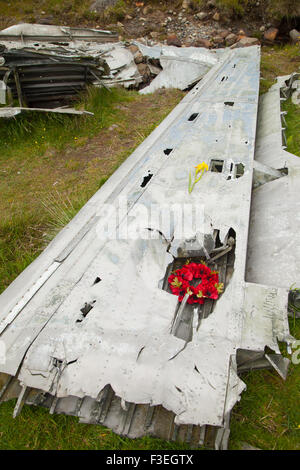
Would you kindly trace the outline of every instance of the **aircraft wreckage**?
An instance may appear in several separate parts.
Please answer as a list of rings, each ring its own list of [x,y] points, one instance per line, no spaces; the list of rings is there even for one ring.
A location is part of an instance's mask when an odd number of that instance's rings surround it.
[[[280,101],[292,86],[293,77],[280,80],[259,100],[260,48],[254,46],[226,51],[219,61],[122,165],[40,255],[0,296],[0,340],[5,352],[0,368],[0,396],[2,401],[17,397],[14,416],[19,414],[24,403],[48,407],[51,413],[63,413],[79,417],[80,422],[101,424],[132,438],[149,435],[222,449],[227,449],[231,411],[246,387],[239,375],[246,370],[272,367],[285,379],[289,360],[281,356],[278,341],[287,343],[288,352],[294,339],[289,332],[287,308],[290,285],[300,280],[300,255],[296,235],[299,231],[299,204],[300,160],[284,150]],[[211,269],[218,270],[224,291],[217,300],[207,299],[203,305],[180,304],[168,288],[168,278],[171,272],[186,264],[187,260],[198,262],[203,259]],[[170,205],[198,210],[198,217],[187,216],[188,234],[182,237],[176,214],[168,225],[161,216]],[[137,237],[110,237],[105,228],[112,220],[111,209],[119,207],[121,199],[126,202],[115,223],[119,232],[133,230]],[[192,192],[188,194],[188,174],[203,160],[209,168]],[[155,207],[152,220],[146,222],[142,208]]]

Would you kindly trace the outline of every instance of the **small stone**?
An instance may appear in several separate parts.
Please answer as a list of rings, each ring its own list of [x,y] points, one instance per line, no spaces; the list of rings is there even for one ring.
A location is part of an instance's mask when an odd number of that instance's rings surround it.
[[[264,33],[264,39],[270,41],[274,41],[276,38],[279,31],[277,28],[271,27],[273,28],[270,28],[266,31]]]
[[[124,28],[124,26],[121,22],[117,22],[117,26],[120,28]]]
[[[229,35],[228,33],[228,37],[227,35],[225,39],[226,45],[226,46],[230,46],[234,44],[237,40],[238,38],[236,34],[232,33],[230,33]]]
[[[216,5],[216,0],[210,0],[207,2],[207,6],[210,8],[214,8]]]
[[[201,39],[197,39],[192,45],[195,47],[200,47],[211,48],[212,46],[211,40],[210,42],[209,40],[200,38]]]
[[[291,37],[292,42],[296,43],[300,41],[300,32],[298,30],[294,29],[289,32],[290,39]]]
[[[220,31],[218,34],[218,36],[224,39],[230,34],[230,31],[228,30],[222,30],[224,31]]]
[[[191,0],[183,0],[182,7],[184,9],[188,9],[191,3]]]
[[[181,47],[181,42],[175,33],[172,33],[168,35],[167,40],[167,44],[169,45],[178,46],[176,47]]]
[[[128,21],[132,20],[133,18],[133,17],[127,14],[125,17],[125,20]]]
[[[213,38],[214,43],[217,44],[222,44],[224,42],[224,38],[220,37],[221,36],[217,36]]]
[[[150,32],[150,34],[151,38],[156,39],[160,36],[160,33],[156,31],[154,31]]]
[[[260,44],[260,41],[256,38],[247,37],[243,37],[236,43],[232,46],[231,47],[232,49],[242,47],[247,47]]]
[[[148,66],[146,64],[142,63],[140,64],[138,64],[137,67],[140,74],[146,79],[150,76],[150,70]]]
[[[49,18],[51,17],[44,17],[46,18],[42,18],[39,20],[39,24],[46,25],[53,25],[53,17]]]
[[[143,10],[143,14],[146,15],[150,13],[151,13],[152,9],[150,5],[148,5],[144,7]]]
[[[220,15],[217,11],[213,16],[213,20],[216,21],[220,21]]]
[[[131,45],[129,46],[129,50],[130,50],[132,54],[134,54],[139,51],[138,47],[135,45]]]
[[[144,58],[143,57],[142,53],[139,51],[137,51],[134,55],[134,60],[136,64],[138,64],[142,63]]]
[[[262,25],[259,30],[261,31],[259,32],[264,32],[266,28],[264,27],[266,26]]]
[[[196,14],[195,17],[200,20],[203,20],[207,18],[208,16],[209,15],[205,12],[200,12]]]
[[[245,442],[243,442],[242,445],[241,450],[251,451],[252,450],[262,450],[249,444]]]

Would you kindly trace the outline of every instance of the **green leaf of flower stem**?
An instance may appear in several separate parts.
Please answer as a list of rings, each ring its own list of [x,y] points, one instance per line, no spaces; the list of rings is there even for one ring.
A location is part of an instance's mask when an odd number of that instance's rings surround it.
[[[196,182],[197,184],[198,180],[199,182],[202,177],[204,173],[204,172],[203,170],[199,178],[195,180],[195,184]]]
[[[192,192],[191,183],[191,172],[189,172],[189,188],[188,189],[190,194]]]

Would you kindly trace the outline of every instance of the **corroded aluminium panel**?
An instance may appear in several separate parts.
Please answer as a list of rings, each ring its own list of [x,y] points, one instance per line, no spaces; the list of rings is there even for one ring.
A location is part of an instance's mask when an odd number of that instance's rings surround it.
[[[259,162],[269,165],[272,169],[285,168],[286,175],[258,187],[253,191],[247,261],[246,279],[251,282],[262,283],[279,287],[289,288],[300,284],[300,247],[299,243],[300,215],[299,189],[300,181],[300,158],[286,151],[283,139],[283,133],[285,125],[284,116],[281,110],[281,102],[291,89],[292,82],[289,76],[287,77],[281,77],[261,99],[259,108],[258,129],[255,158]]]

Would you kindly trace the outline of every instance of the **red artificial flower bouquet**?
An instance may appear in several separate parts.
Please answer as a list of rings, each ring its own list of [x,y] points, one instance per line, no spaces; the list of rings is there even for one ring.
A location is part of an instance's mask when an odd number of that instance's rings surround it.
[[[206,298],[214,299],[214,300],[218,299],[220,293],[223,292],[223,283],[219,283],[219,275],[218,271],[213,271],[203,262],[199,263],[187,263],[180,269],[178,269],[169,276],[168,280],[172,294],[177,295],[180,303],[187,293],[189,295],[187,303],[192,304],[203,304]],[[192,285],[191,283],[194,279],[198,281],[192,283],[198,285]]]

